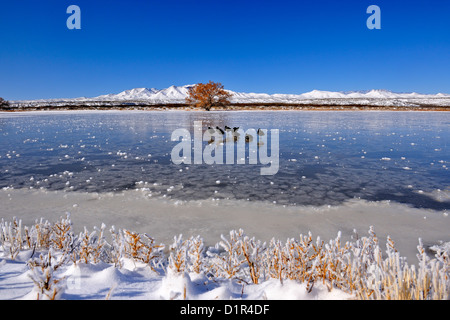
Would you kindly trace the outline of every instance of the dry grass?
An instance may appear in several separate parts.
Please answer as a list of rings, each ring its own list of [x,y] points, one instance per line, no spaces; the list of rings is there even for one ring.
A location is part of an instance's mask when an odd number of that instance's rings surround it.
[[[80,233],[78,240],[79,246],[78,250],[73,252],[74,262],[80,261],[80,260],[87,264],[88,263],[97,263],[101,261],[104,250],[104,248],[107,244],[104,234],[106,226],[103,223],[100,229],[95,228],[93,232],[89,232],[85,226],[84,232]]]
[[[33,250],[28,263],[38,298],[56,299],[61,289],[62,281],[55,276],[54,271],[64,264],[73,263],[94,263],[105,262],[121,268],[125,258],[147,264],[156,272],[170,271],[176,273],[192,272],[206,275],[211,281],[220,281],[224,279],[232,279],[245,285],[252,284],[256,285],[268,279],[277,279],[281,282],[287,279],[307,284],[307,290],[311,291],[316,283],[325,284],[330,291],[336,288],[351,294],[357,299],[389,300],[393,299],[412,300],[442,300],[449,299],[450,283],[450,265],[449,252],[440,251],[433,257],[428,256],[422,243],[419,238],[417,265],[408,265],[405,258],[401,257],[392,239],[388,237],[385,251],[381,249],[376,233],[371,227],[366,237],[356,236],[354,241],[343,243],[339,233],[335,239],[325,242],[318,237],[314,239],[311,233],[283,241],[272,239],[268,244],[247,236],[242,229],[233,230],[213,247],[205,248],[202,237],[198,236],[183,240],[182,236],[175,237],[166,258],[163,253],[164,245],[158,244],[150,236],[112,227],[109,234],[111,241],[106,241],[106,225],[89,232],[86,228],[78,236],[74,234],[70,217],[67,216],[53,223],[41,220],[30,227],[22,227],[21,221],[14,218],[12,222],[0,221],[0,253],[11,259],[16,259],[21,250]],[[42,252],[38,258],[32,258],[36,250]]]
[[[4,251],[9,253],[9,257],[13,260],[16,258],[22,248],[22,231],[21,220],[18,220],[14,217],[12,222],[6,222],[2,219],[1,223],[0,234],[0,240],[2,244]]]
[[[56,300],[63,291],[62,283],[65,277],[59,278],[55,276],[55,271],[64,264],[66,263],[66,256],[60,255],[58,260],[52,254],[52,250],[49,250],[46,255],[41,254],[38,259],[30,259],[27,264],[31,272],[29,276],[35,285],[34,289],[37,293],[36,299],[39,300],[43,299]]]

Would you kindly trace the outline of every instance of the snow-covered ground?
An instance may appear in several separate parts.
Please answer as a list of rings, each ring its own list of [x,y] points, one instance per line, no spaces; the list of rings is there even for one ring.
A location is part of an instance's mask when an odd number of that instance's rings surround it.
[[[188,272],[180,274],[171,273],[165,274],[160,274],[152,270],[148,264],[130,259],[124,259],[122,268],[118,268],[111,264],[101,262],[96,264],[68,264],[62,267],[54,277],[64,278],[61,293],[57,298],[72,300],[103,300],[107,299],[118,300],[170,300],[174,299],[201,300],[306,300],[316,300],[320,299],[333,300],[349,299],[353,297],[337,288],[329,292],[326,286],[319,283],[308,293],[307,284],[292,280],[287,280],[282,283],[276,279],[271,279],[259,284],[247,284],[233,280],[212,281],[203,275]],[[15,260],[0,257],[0,271],[2,275],[0,282],[0,299],[36,300],[38,293],[30,276],[31,272],[26,263],[30,258],[32,250],[22,252]],[[40,297],[45,300],[49,297]]]

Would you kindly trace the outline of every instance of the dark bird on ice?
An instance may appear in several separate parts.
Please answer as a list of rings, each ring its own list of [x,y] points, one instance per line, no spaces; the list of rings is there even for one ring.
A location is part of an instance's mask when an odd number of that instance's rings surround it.
[[[217,126],[216,125],[216,129],[222,134],[224,134],[224,131],[220,128]]]
[[[209,126],[208,127],[208,131],[211,135],[212,134],[215,132],[215,129]]]

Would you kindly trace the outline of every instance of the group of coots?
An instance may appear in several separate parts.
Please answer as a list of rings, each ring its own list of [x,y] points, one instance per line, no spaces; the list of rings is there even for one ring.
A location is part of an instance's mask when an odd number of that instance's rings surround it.
[[[214,134],[215,132],[219,132],[221,134],[225,134],[225,132],[231,132],[234,138],[234,142],[238,141],[240,135],[238,131],[240,127],[234,127],[232,128],[228,126],[225,126],[224,129],[223,129],[218,126],[214,127],[216,128],[210,127],[208,127],[208,129],[209,133]],[[249,142],[253,141],[253,136],[249,134],[245,134],[245,142]],[[259,129],[258,128],[257,133],[258,135],[262,136],[265,134],[263,130]],[[212,139],[211,142],[213,141]]]
[[[230,128],[229,126],[225,126],[225,131],[218,126],[215,127],[217,128],[208,127],[208,129],[211,134],[215,132],[213,131],[217,131],[223,134],[227,131],[237,132],[237,131],[239,128],[240,127],[236,127]]]
[[[222,129],[218,126],[214,127],[216,128],[208,127],[208,129],[211,134],[215,132],[213,131],[217,131],[216,130],[222,134],[226,133],[225,132],[225,131],[230,132],[231,130],[234,134],[235,131],[236,133],[239,128],[240,127],[234,127],[232,128],[228,126],[225,126],[225,130]],[[257,131],[257,134],[261,136],[265,135],[264,134],[264,131],[259,128]]]

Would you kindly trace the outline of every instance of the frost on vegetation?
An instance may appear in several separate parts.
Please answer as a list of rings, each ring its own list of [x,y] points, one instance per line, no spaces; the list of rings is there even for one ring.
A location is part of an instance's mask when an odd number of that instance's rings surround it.
[[[174,241],[167,249],[148,235],[111,227],[108,233],[105,225],[90,231],[86,228],[76,236],[69,215],[53,223],[41,219],[29,227],[23,227],[21,221],[14,218],[12,222],[0,221],[0,256],[4,259],[16,260],[22,251],[27,252],[28,275],[35,286],[29,296],[39,299],[57,299],[65,291],[65,274],[57,271],[66,266],[81,264],[102,264],[121,269],[126,261],[147,265],[154,274],[171,283],[176,279],[184,279],[182,293],[168,292],[167,297],[171,298],[178,297],[187,298],[190,289],[188,280],[195,276],[204,279],[204,283],[221,283],[232,282],[244,286],[257,286],[267,281],[279,281],[281,286],[285,282],[302,284],[308,293],[317,285],[325,287],[330,291],[337,289],[347,293],[355,299],[381,299],[434,300],[449,299],[450,283],[450,263],[448,246],[436,248],[434,257],[430,257],[419,238],[417,265],[409,265],[396,249],[394,241],[388,236],[385,250],[381,249],[375,230],[371,226],[367,236],[361,237],[355,233],[353,240],[343,243],[340,234],[327,242],[318,237],[314,239],[311,233],[282,241],[273,238],[267,243],[246,235],[242,229],[230,231],[228,235],[222,235],[216,246],[206,247],[200,236],[183,239],[182,235],[174,237]]]
[[[66,263],[67,256],[63,254],[58,254],[56,258],[51,248],[46,254],[40,254],[38,258],[31,259],[26,263],[30,270],[28,275],[35,285],[31,294],[35,294],[36,300],[55,300],[59,298],[64,291],[65,286],[64,282],[66,277],[61,277],[56,275],[56,270]]]

